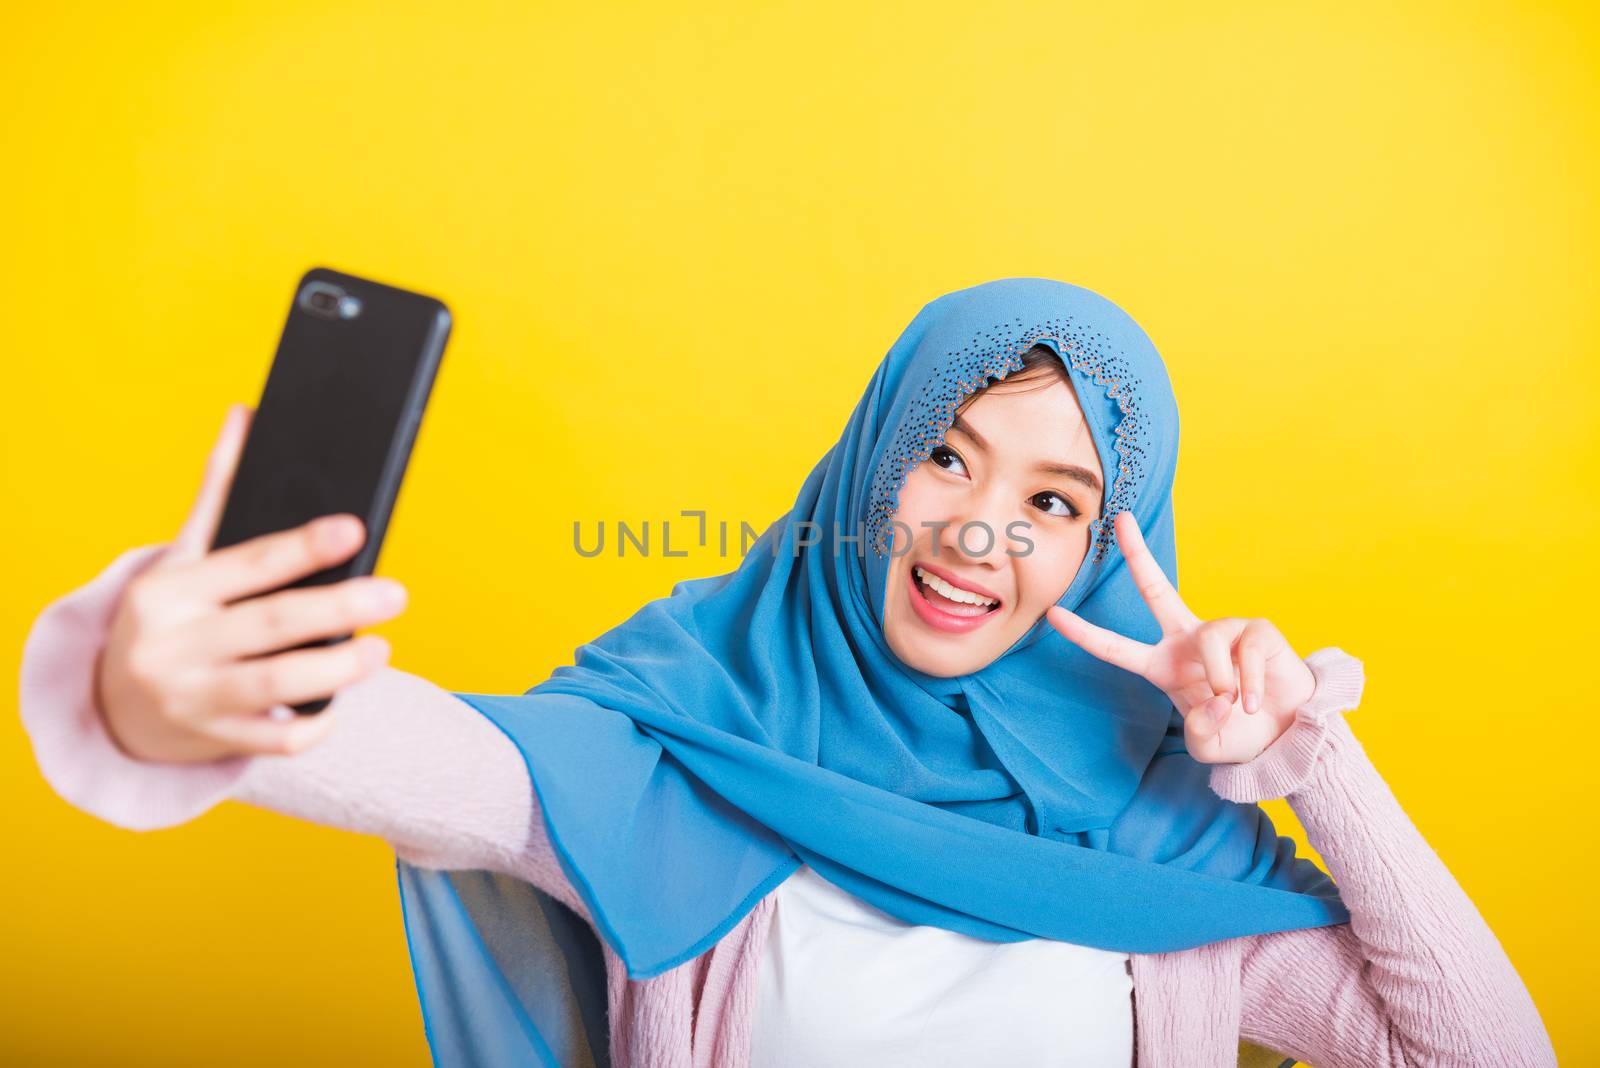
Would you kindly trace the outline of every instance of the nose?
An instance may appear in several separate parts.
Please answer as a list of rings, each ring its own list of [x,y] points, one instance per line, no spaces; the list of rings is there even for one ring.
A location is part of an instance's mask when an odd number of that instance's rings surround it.
[[[1007,532],[1008,525],[1023,517],[1005,487],[996,485],[972,492],[947,516],[948,524],[938,530],[936,535],[940,556],[959,560],[973,566],[997,570],[1009,562],[1007,551],[1012,539]]]

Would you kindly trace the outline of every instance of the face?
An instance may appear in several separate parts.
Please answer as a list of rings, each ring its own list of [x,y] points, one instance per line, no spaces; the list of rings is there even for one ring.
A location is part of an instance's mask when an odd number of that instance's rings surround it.
[[[1101,514],[1104,479],[1092,436],[1072,385],[1045,369],[997,382],[962,406],[943,442],[907,476],[894,518],[910,531],[896,525],[885,602],[885,637],[893,652],[909,666],[932,676],[947,677],[975,672],[1000,656],[1067,591],[1089,549],[1090,523]]]

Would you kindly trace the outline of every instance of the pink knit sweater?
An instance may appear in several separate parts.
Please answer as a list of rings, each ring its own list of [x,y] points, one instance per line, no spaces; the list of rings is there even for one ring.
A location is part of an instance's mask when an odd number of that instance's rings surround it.
[[[1556,1059],[1538,1011],[1502,947],[1447,868],[1414,827],[1339,713],[1356,707],[1364,681],[1360,662],[1331,647],[1310,654],[1316,689],[1288,731],[1251,762],[1214,767],[1209,783],[1220,796],[1241,802],[1286,796],[1338,885],[1353,918],[1346,924],[1233,939],[1173,953],[1132,955],[1137,1068],[1223,1068],[1268,1049],[1324,1068],[1433,1065],[1548,1066]],[[45,778],[65,800],[105,820],[135,830],[175,826],[229,797],[316,822],[381,836],[412,864],[441,869],[486,869],[526,879],[591,919],[554,856],[522,756],[501,732],[466,703],[422,678],[388,667],[339,692],[328,711],[338,722],[323,743],[300,755],[235,758],[199,765],[163,765],[130,760],[109,739],[93,700],[94,665],[121,592],[166,546],[128,549],[89,583],[47,605],[26,639],[21,676],[21,714]],[[757,974],[774,900],[770,894],[709,951],[646,981],[629,979],[619,957],[606,945],[613,1063],[669,1068],[745,1065]]]

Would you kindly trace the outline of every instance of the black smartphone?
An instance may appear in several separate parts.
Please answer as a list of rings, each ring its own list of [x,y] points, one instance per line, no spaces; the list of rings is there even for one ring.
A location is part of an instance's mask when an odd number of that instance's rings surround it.
[[[366,541],[351,559],[252,597],[292,588],[321,585],[372,574],[451,327],[451,313],[439,299],[319,266],[305,273],[296,287],[281,338],[250,427],[211,549],[218,549],[331,514],[349,512],[363,519]],[[350,632],[276,650],[272,654],[335,644],[353,637]],[[331,702],[332,695],[291,706],[300,714],[318,713]]]

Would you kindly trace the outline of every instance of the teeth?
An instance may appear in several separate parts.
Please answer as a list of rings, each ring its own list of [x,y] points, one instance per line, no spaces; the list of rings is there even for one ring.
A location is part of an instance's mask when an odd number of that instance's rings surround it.
[[[991,606],[998,603],[995,599],[982,596],[956,587],[919,566],[914,569],[918,577],[931,588],[945,597],[958,602],[981,606]]]

